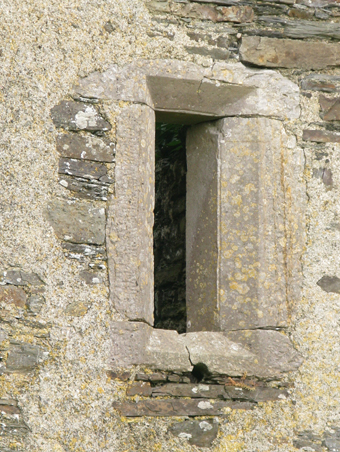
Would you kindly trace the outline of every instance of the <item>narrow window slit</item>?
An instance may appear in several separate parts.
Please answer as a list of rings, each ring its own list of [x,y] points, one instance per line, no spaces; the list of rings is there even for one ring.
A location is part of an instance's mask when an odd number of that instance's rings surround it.
[[[186,193],[186,150],[185,146],[187,126],[174,124],[156,123],[156,144],[155,195],[154,228],[154,281],[155,285],[154,300],[155,309],[154,314],[154,328],[176,330],[180,333],[186,332],[186,296],[185,273],[186,266],[185,257]]]

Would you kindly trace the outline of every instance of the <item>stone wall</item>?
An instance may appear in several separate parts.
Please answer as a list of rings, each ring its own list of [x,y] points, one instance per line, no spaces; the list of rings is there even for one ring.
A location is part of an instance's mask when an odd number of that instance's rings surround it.
[[[339,233],[340,57],[339,36],[340,5],[334,0],[239,1],[235,0],[173,1],[111,0],[57,2],[53,0],[29,2],[3,0],[0,7],[2,22],[0,50],[1,185],[3,196],[1,202],[1,371],[0,382],[1,428],[0,449],[6,452],[133,451],[193,451],[208,445],[212,451],[293,451],[297,450],[340,451],[339,342],[340,308]],[[300,117],[286,122],[287,133],[297,139],[291,145],[297,172],[285,176],[298,181],[301,165],[308,202],[305,233],[306,243],[303,255],[303,296],[290,305],[288,335],[305,361],[298,371],[285,375],[280,388],[274,380],[260,390],[254,389],[247,376],[216,382],[208,381],[200,387],[186,375],[145,373],[137,369],[132,373],[114,374],[110,368],[111,321],[120,319],[110,301],[104,242],[105,201],[114,193],[114,161],[118,114],[125,102],[112,105],[71,97],[72,87],[77,80],[96,71],[103,72],[114,63],[122,66],[137,58],[153,60],[159,58],[191,61],[205,68],[222,60],[273,69],[300,86]],[[179,415],[191,414],[194,419],[163,417],[123,417],[115,410],[114,402],[141,399],[146,414],[155,413],[152,397],[166,401],[170,395],[176,403],[164,402],[163,409]],[[199,411],[193,398],[182,408],[189,391],[199,396],[204,408],[222,410],[205,416],[195,417]],[[60,122],[56,107],[61,103],[68,113],[69,122]],[[67,233],[60,226],[60,217],[68,224]],[[215,391],[207,401],[201,400],[208,391]],[[90,224],[82,222],[91,214]],[[78,113],[78,123],[71,120]]]

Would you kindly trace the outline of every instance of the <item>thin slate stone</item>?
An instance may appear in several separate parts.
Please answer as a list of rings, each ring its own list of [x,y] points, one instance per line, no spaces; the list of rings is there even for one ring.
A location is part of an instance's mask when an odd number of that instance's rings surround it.
[[[340,77],[320,74],[311,74],[303,79],[301,82],[301,88],[305,90],[318,91],[327,92],[331,93],[332,92],[336,92],[340,91]]]
[[[59,179],[60,185],[74,193],[74,195],[80,198],[90,199],[97,200],[106,201],[108,197],[108,188],[107,184],[104,185],[101,181],[95,182],[84,180],[70,176],[64,176]]]
[[[80,260],[84,259],[85,257],[93,259],[97,259],[104,260],[106,259],[106,251],[104,247],[96,246],[86,244],[78,244],[63,242],[62,247],[65,251],[65,256],[71,259],[75,259]]]
[[[324,275],[317,283],[317,285],[323,290],[328,293],[340,293],[340,279],[336,276],[332,276]]]
[[[93,162],[78,160],[79,159],[59,158],[59,164],[58,173],[82,178],[92,180],[96,180],[100,181],[102,177],[107,175],[107,168],[105,164],[101,163]]]
[[[317,142],[330,142],[339,143],[340,141],[340,134],[334,132],[322,130],[304,130],[303,133],[302,139],[306,141]]]
[[[224,60],[228,59],[230,55],[230,51],[226,50],[219,49],[213,48],[215,49],[210,49],[205,47],[185,46],[185,48],[189,54],[197,54],[205,56],[209,56],[214,59]]]
[[[134,402],[114,402],[113,407],[119,411],[124,416],[128,417],[151,416],[202,416],[206,415],[213,416],[217,416],[224,415],[224,408],[250,410],[255,406],[247,402],[209,401],[205,399],[201,399],[189,400],[190,399],[178,400],[158,399],[156,400],[142,400],[136,403]]]

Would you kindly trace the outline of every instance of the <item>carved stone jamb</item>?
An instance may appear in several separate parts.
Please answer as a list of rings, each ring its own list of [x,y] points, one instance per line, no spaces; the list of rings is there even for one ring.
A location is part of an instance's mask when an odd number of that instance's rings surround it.
[[[289,174],[294,174],[292,159],[282,121],[299,117],[298,87],[274,71],[247,69],[241,63],[231,64],[219,63],[207,68],[179,61],[138,61],[123,67],[113,66],[103,74],[95,73],[81,80],[74,89],[74,98],[120,102],[121,113],[117,119],[117,137],[115,194],[109,201],[107,225],[107,247],[109,263],[110,298],[116,309],[126,320],[112,323],[113,345],[112,366],[127,368],[137,364],[160,370],[175,370],[187,371],[201,361],[216,372],[240,376],[243,372],[263,378],[277,376],[298,367],[301,361],[287,337],[279,331],[264,332],[263,328],[286,327],[288,323],[287,308],[291,295],[297,301],[302,236],[293,231],[302,230],[304,200],[299,190],[292,191],[299,195],[292,199]],[[153,330],[153,276],[152,235],[154,200],[154,134],[155,114],[159,121],[194,124],[188,134],[188,159],[187,288],[189,332],[180,336],[176,331]],[[197,278],[196,266],[201,268],[201,285]],[[255,328],[257,333],[248,341],[249,331]],[[294,288],[289,287],[294,276]]]

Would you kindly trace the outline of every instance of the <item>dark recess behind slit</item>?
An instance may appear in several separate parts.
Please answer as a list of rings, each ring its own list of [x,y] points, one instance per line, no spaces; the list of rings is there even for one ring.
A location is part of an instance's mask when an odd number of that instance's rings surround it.
[[[186,156],[185,143],[187,126],[161,123],[156,123],[156,168],[155,187],[156,191],[155,204],[154,247],[155,310],[155,328],[176,330],[183,334],[186,330],[185,267],[185,220],[186,198]]]

